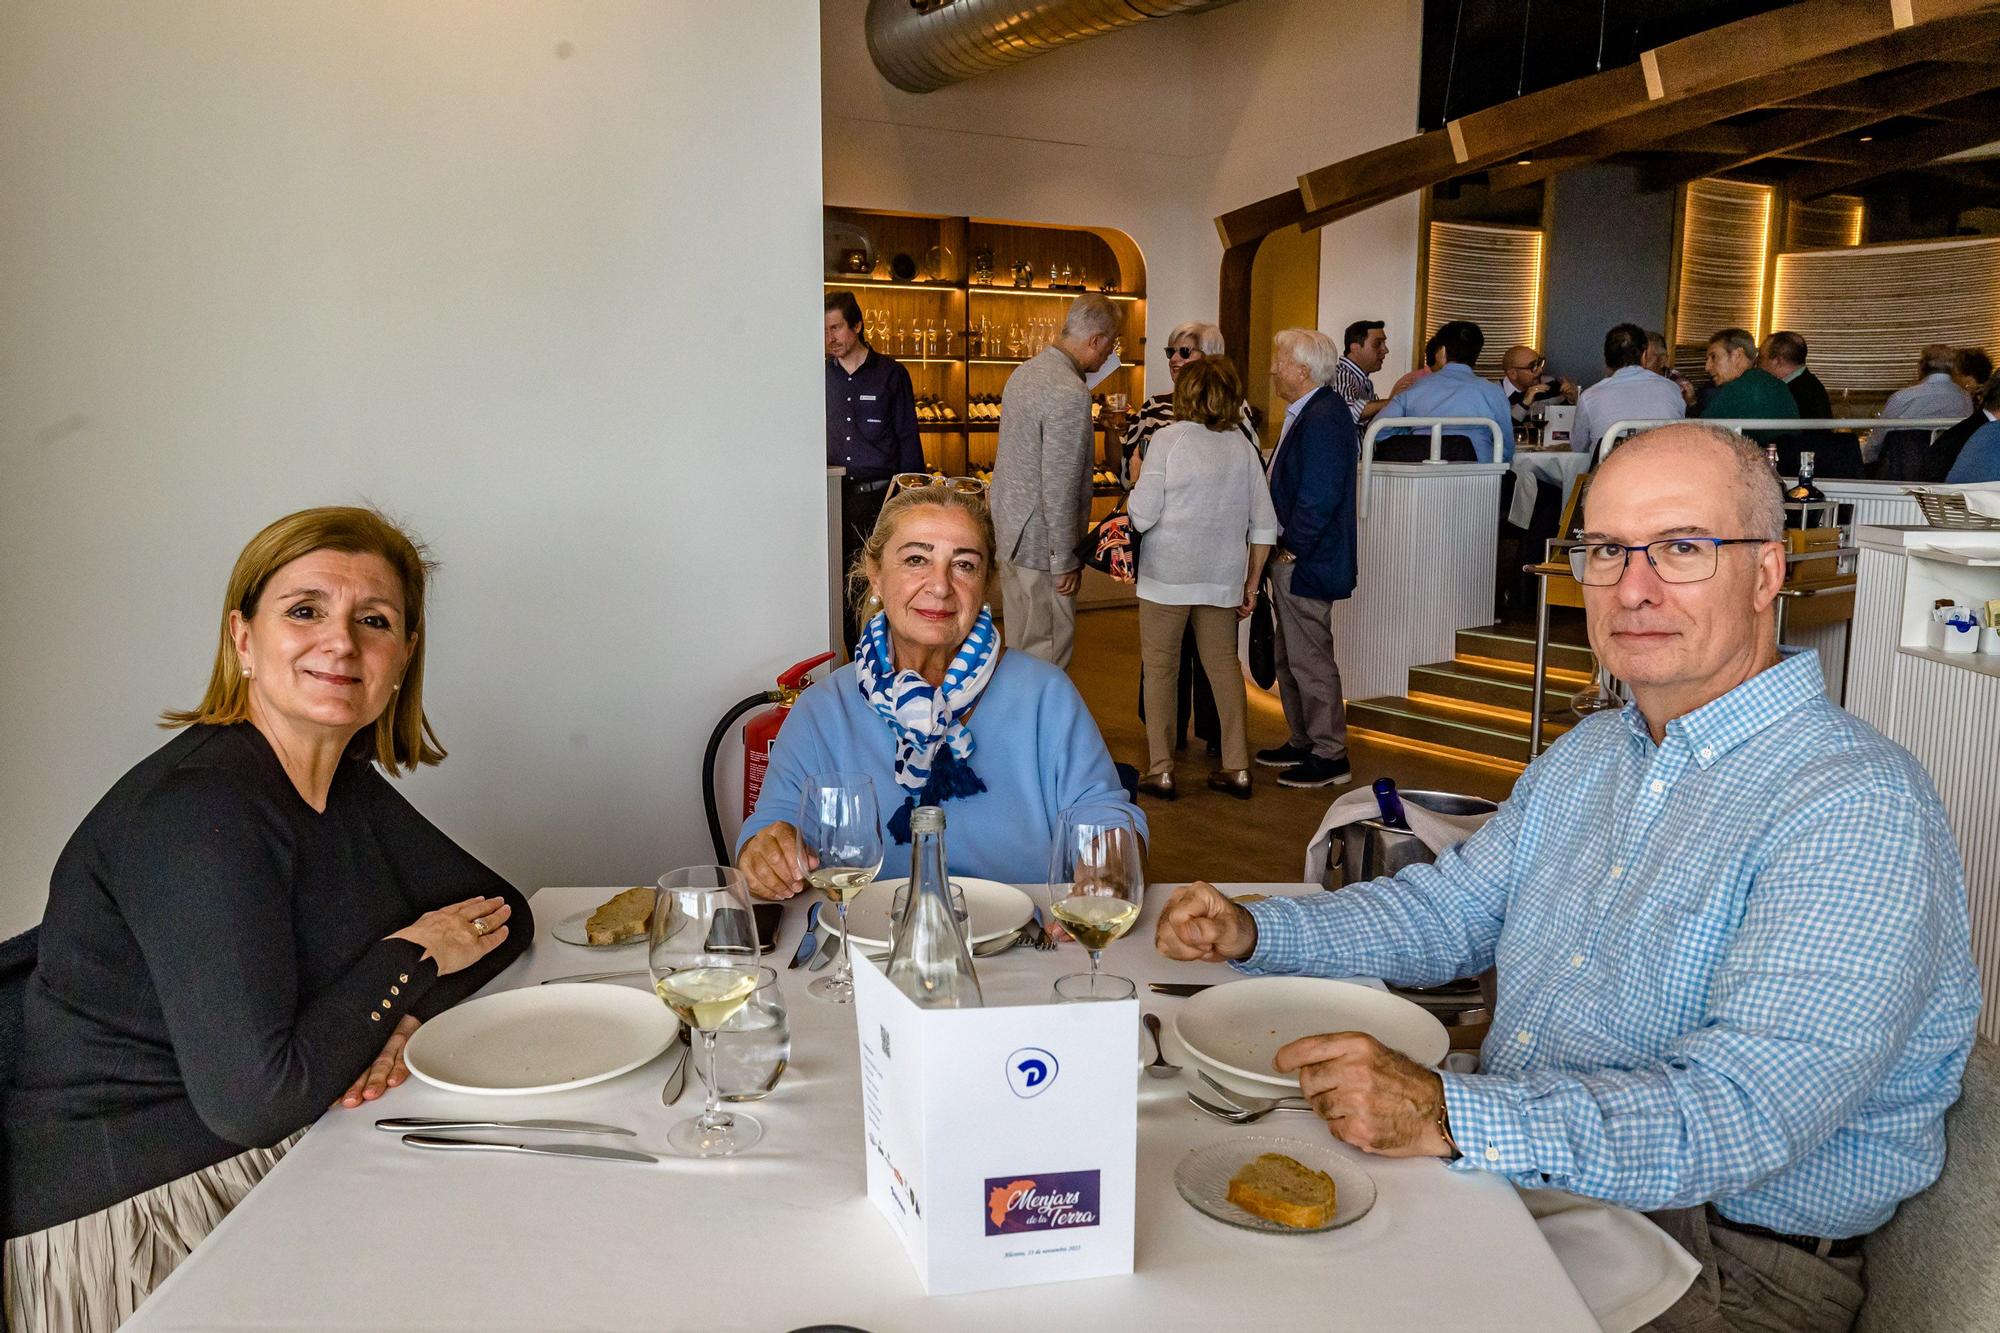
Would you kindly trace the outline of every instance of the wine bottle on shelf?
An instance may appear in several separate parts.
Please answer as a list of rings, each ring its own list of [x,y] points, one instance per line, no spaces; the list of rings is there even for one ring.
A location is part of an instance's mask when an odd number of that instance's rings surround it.
[[[1380,821],[1386,828],[1403,831],[1410,830],[1395,780],[1384,776],[1373,783],[1373,791],[1377,801]]]
[[[965,935],[950,901],[944,842],[945,816],[938,806],[920,806],[911,811],[910,826],[912,844],[909,906],[895,928],[886,977],[921,1008],[982,1008],[983,999]]]
[[[1771,469],[1774,475],[1781,476],[1779,452],[1776,444],[1765,444],[1764,453],[1767,464]]]

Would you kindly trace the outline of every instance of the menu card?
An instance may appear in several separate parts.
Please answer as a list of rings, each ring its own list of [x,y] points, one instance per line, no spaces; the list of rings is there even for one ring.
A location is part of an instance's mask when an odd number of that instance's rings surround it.
[[[1035,1005],[959,1010],[921,1009],[894,987],[862,953],[853,955],[869,1197],[896,1230],[928,1294],[946,1294],[1127,1273],[1133,1269],[1139,1007],[1137,1001]]]

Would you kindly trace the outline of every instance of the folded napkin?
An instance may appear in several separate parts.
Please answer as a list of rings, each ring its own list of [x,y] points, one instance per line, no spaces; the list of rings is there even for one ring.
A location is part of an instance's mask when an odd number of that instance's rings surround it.
[[[1348,824],[1380,816],[1379,806],[1372,789],[1364,788],[1344,794],[1332,803],[1307,847],[1304,878],[1307,883],[1319,883],[1327,867],[1332,844],[1340,829]],[[1404,810],[1413,834],[1434,854],[1468,836],[1490,818],[1490,814],[1461,816],[1438,814],[1405,800]]]
[[[1984,482],[1980,483],[1963,483],[1949,488],[1962,492],[1969,512],[1977,516],[2000,519],[2000,482]]]
[[[1673,1306],[1700,1272],[1700,1264],[1681,1246],[1642,1214],[1616,1205],[1555,1190],[1518,1190],[1545,1239],[1605,1333],[1631,1333]]]

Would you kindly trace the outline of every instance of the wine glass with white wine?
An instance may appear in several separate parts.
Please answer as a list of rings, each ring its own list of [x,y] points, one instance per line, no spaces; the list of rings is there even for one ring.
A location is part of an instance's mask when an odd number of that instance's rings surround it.
[[[1069,808],[1059,816],[1051,850],[1048,879],[1052,914],[1090,954],[1091,971],[1063,976],[1055,983],[1054,994],[1058,1002],[1132,999],[1137,990],[1130,979],[1100,971],[1102,949],[1129,931],[1139,918],[1145,885],[1143,845],[1128,811],[1118,806],[1088,805]]]
[[[702,1035],[707,1091],[705,1112],[672,1127],[667,1140],[676,1151],[694,1158],[734,1155],[761,1139],[762,1125],[750,1116],[721,1110],[715,1073],[715,1033],[748,1002],[760,984],[759,944],[747,886],[737,869],[720,866],[690,866],[661,876],[648,938],[647,966],[655,991],[681,1021]]]
[[[800,816],[797,827],[801,861],[800,874],[809,885],[824,892],[837,908],[841,947],[838,967],[833,974],[809,985],[809,993],[828,1002],[844,1004],[852,1001],[853,983],[845,921],[847,899],[878,875],[885,852],[876,793],[871,779],[863,773],[831,772],[811,775],[804,784]]]

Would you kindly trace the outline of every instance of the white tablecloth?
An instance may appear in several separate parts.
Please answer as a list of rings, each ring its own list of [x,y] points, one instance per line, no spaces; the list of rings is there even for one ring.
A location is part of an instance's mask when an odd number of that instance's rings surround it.
[[[1555,449],[1551,451],[1517,451],[1509,464],[1516,480],[1507,520],[1517,527],[1527,528],[1531,520],[1539,486],[1545,483],[1558,487],[1562,495],[1567,496],[1574,479],[1588,469],[1591,453]]]
[[[1173,1166],[1189,1149],[1248,1132],[1325,1136],[1315,1119],[1278,1116],[1246,1130],[1212,1121],[1185,1102],[1183,1081],[1139,1078],[1139,1192],[1135,1274],[954,1297],[926,1298],[890,1227],[866,1200],[853,1010],[823,1004],[804,993],[808,974],[783,970],[805,913],[793,908],[776,953],[793,1027],[793,1063],[773,1097],[750,1108],[766,1127],[763,1141],[741,1158],[701,1162],[673,1156],[664,1135],[700,1105],[698,1079],[675,1108],[661,1107],[659,1062],[601,1085],[546,1097],[484,1098],[445,1092],[413,1080],[362,1110],[330,1112],[125,1326],[133,1333],[248,1328],[391,1330],[481,1329],[786,1330],[824,1321],[873,1330],[1080,1328],[1165,1330],[1303,1326],[1593,1332],[1598,1327],[1514,1191],[1497,1177],[1449,1171],[1435,1159],[1392,1161],[1354,1153],[1380,1189],[1374,1210],[1347,1229],[1293,1238],[1243,1232],[1195,1213],[1172,1185]],[[619,1123],[638,1130],[637,1147],[662,1156],[657,1167],[410,1149],[372,1124],[379,1115],[557,1116]],[[550,923],[607,895],[602,889],[547,889],[534,897],[539,938],[494,988],[570,973],[644,964],[641,950],[591,951],[552,940]],[[1156,885],[1137,930],[1105,952],[1106,968],[1136,978],[1145,1009],[1169,1015],[1185,1001],[1146,992],[1146,980],[1230,980],[1226,967],[1167,963],[1151,947],[1152,922],[1168,889]],[[1042,1000],[1055,976],[1086,964],[1074,944],[1049,953],[1020,949],[978,963],[988,1003]],[[1304,892],[1307,886],[1241,886],[1230,891]]]

